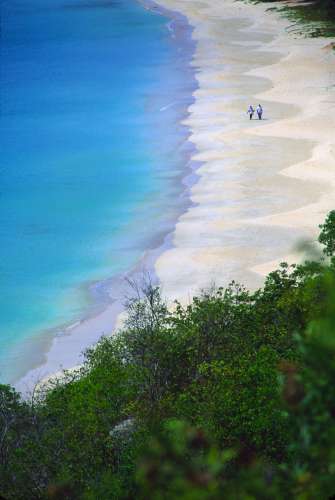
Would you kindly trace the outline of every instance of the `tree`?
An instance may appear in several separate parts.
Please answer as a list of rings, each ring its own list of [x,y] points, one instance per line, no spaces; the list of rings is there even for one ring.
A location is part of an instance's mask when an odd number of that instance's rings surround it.
[[[335,209],[328,214],[326,219],[324,223],[319,226],[321,230],[318,240],[324,247],[323,251],[325,255],[329,256],[329,257],[333,258],[335,253]]]

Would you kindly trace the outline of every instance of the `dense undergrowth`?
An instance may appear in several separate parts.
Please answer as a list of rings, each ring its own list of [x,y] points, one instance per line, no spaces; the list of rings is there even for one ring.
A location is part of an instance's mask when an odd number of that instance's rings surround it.
[[[226,289],[216,289],[195,298],[187,308],[177,304],[173,312],[168,311],[157,288],[147,283],[128,304],[128,319],[122,331],[110,338],[103,338],[95,348],[87,351],[85,364],[79,372],[71,373],[44,393],[40,390],[28,400],[24,400],[9,386],[0,386],[0,496],[6,499],[200,499],[328,499],[335,493],[335,210],[321,228],[320,241],[324,249],[324,258],[296,266],[283,265],[268,276],[262,289],[252,293],[234,283]]]
[[[293,23],[288,27],[288,31],[300,35],[314,37],[335,37],[335,0],[251,0],[257,3],[272,3],[276,2],[274,9],[290,19]]]

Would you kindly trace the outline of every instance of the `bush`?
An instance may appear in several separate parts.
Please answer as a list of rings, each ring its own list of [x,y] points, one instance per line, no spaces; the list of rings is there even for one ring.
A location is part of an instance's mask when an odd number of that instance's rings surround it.
[[[87,499],[114,498],[192,499],[247,498],[292,498],[303,499],[328,498],[335,494],[335,335],[335,274],[332,257],[335,219],[332,212],[321,227],[320,239],[330,260],[289,267],[285,263],[267,277],[263,288],[253,293],[233,282],[227,289],[211,290],[196,298],[186,308],[177,303],[174,312],[169,312],[160,296],[159,289],[148,283],[128,303],[129,316],[124,329],[114,336],[101,339],[96,347],[87,351],[85,363],[79,371],[68,373],[43,393],[39,390],[30,401],[24,401],[10,386],[0,386],[0,495],[8,499],[80,498]]]

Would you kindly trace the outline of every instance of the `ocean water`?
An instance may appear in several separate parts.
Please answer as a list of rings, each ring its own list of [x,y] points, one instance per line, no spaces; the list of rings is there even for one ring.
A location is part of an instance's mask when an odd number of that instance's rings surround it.
[[[149,243],[169,229],[182,204],[180,179],[185,163],[185,137],[187,132],[179,123],[187,107],[193,81],[189,63],[191,46],[180,22],[149,10],[132,0],[9,0],[2,2],[1,70],[0,75],[1,98],[0,211],[0,382],[14,382],[28,363],[30,341],[45,331],[80,318],[91,304],[87,289],[89,283],[124,272],[136,263]]]

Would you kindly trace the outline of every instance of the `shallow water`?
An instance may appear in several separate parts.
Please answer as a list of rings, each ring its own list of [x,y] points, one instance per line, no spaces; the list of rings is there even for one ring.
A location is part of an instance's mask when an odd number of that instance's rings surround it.
[[[183,43],[168,30],[168,18],[148,10],[131,0],[12,0],[2,4],[1,102],[0,213],[0,382],[14,381],[29,353],[29,342],[42,331],[80,318],[92,303],[85,284],[124,272],[135,264],[153,237],[168,231],[182,205],[180,177],[184,167],[186,130],[178,123],[187,106],[193,79],[188,64],[191,49],[185,38]]]

